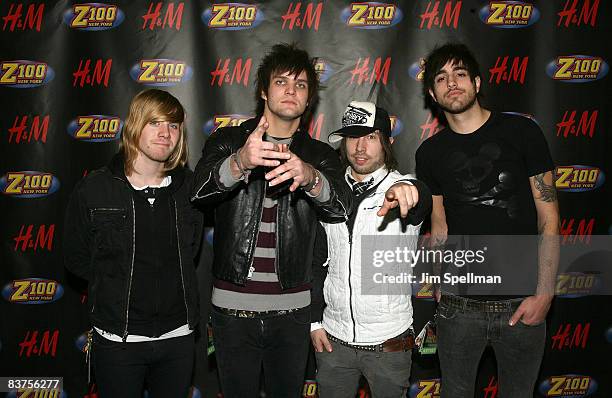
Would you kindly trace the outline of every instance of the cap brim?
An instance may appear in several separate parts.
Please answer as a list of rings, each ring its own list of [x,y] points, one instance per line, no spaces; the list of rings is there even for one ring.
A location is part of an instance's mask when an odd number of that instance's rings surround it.
[[[376,128],[367,126],[347,126],[331,133],[328,137],[328,143],[336,143],[342,140],[343,137],[361,137],[371,133],[377,130]]]

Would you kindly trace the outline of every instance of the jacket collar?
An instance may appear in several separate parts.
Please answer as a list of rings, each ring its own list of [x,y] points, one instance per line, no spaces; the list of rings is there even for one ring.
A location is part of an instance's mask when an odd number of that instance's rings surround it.
[[[122,150],[119,150],[112,158],[107,167],[109,169],[113,176],[120,179],[129,185],[130,184],[125,174],[124,169],[124,154]],[[182,186],[185,178],[184,167],[178,167],[170,171],[166,174],[171,176],[172,181],[168,188],[171,193],[175,192],[178,188]]]

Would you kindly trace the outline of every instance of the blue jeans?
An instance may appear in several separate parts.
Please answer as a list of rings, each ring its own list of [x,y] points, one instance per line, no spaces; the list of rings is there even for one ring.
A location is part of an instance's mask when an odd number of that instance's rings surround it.
[[[213,307],[211,312],[214,344],[222,392],[225,398],[250,398],[259,396],[260,388],[260,375],[263,367],[263,372],[266,396],[271,398],[300,397],[303,388],[310,343],[309,333],[310,329],[310,306],[287,314],[260,318],[242,318],[224,314]]]
[[[486,347],[490,345],[494,351],[498,366],[499,398],[525,398],[533,396],[545,345],[546,329],[545,322],[531,327],[520,322],[510,327],[508,321],[521,302],[509,300],[509,310],[501,312],[485,312],[463,308],[459,309],[454,305],[445,304],[443,298],[438,307],[436,316],[437,324],[438,350],[441,372],[441,398],[473,398],[478,367],[482,355]]]

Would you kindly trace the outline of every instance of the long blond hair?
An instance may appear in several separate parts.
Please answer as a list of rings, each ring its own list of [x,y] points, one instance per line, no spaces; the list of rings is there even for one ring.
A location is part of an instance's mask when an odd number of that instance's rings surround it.
[[[187,141],[185,135],[184,125],[185,113],[184,109],[180,102],[176,98],[166,91],[155,89],[149,89],[139,92],[132,100],[127,117],[123,128],[120,148],[124,153],[124,170],[126,175],[130,175],[134,170],[134,164],[139,152],[138,145],[142,131],[146,124],[152,121],[165,121],[180,124],[179,128],[180,132],[178,142],[172,153],[164,164],[164,173],[179,166],[184,166],[187,160],[188,154]]]

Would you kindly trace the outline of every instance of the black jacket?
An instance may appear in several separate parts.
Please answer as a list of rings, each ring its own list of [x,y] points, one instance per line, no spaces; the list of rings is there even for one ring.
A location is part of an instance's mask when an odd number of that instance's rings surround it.
[[[134,200],[132,189],[123,172],[123,154],[117,154],[108,166],[92,172],[76,185],[66,210],[63,238],[63,249],[66,268],[87,281],[92,323],[103,330],[125,337],[128,333],[131,292],[133,282],[136,224]],[[199,319],[199,302],[194,262],[199,249],[203,221],[201,213],[193,207],[188,198],[193,176],[191,171],[182,167],[170,171],[172,179],[170,198],[171,215],[175,221],[179,265],[188,325],[193,330]],[[150,294],[164,294],[163,288],[158,292],[150,292]]]
[[[263,167],[254,168],[247,184],[240,182],[228,188],[219,181],[219,168],[223,161],[243,146],[250,132],[256,127],[258,119],[250,119],[239,126],[219,129],[207,141],[203,150],[203,156],[196,167],[192,200],[216,205],[215,214],[214,253],[213,273],[216,278],[240,285],[246,284],[249,268],[252,264],[267,185]],[[346,221],[351,204],[351,193],[343,178],[344,170],[337,155],[329,145],[313,139],[305,132],[299,130],[293,135],[290,150],[325,176],[330,185],[331,195],[328,201],[321,203],[308,196],[303,190],[299,189],[292,193],[287,190],[278,195],[277,240],[277,273],[282,289],[293,288],[310,282],[312,278],[312,265],[315,230],[318,218],[331,222]]]

